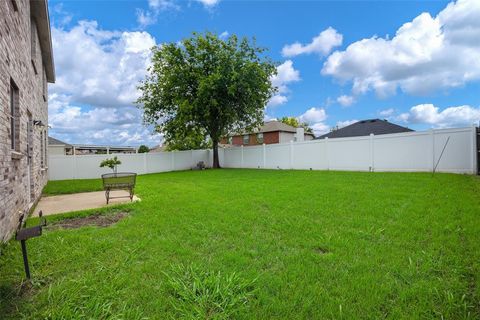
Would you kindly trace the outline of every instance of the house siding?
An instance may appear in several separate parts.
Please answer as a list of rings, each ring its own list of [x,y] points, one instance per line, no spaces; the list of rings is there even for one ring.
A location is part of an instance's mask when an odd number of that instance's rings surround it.
[[[12,236],[18,224],[20,216],[28,211],[29,207],[38,199],[47,180],[47,173],[46,168],[41,168],[41,136],[48,135],[46,126],[33,126],[31,120],[29,126],[29,114],[32,120],[38,120],[47,125],[48,119],[47,93],[44,91],[45,71],[43,67],[42,54],[37,30],[31,31],[30,0],[15,0],[19,11],[14,10],[11,0],[0,2],[0,196],[0,241],[6,241]],[[16,121],[18,130],[17,150],[21,155],[18,160],[13,158],[11,149],[10,110],[10,85],[12,79],[18,88],[18,112]],[[30,150],[31,160],[30,171],[28,163],[27,150],[28,128],[31,128]],[[32,51],[31,43],[35,43],[35,47]],[[37,38],[31,42],[31,35]],[[44,145],[44,150],[48,147]]]

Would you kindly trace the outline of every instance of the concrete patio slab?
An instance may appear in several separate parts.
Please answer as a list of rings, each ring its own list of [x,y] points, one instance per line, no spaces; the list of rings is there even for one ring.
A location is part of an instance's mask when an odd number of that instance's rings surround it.
[[[63,213],[67,212],[76,211],[99,208],[107,206],[105,196],[105,192],[100,191],[98,192],[91,192],[63,195],[43,197],[40,200],[32,215],[34,217],[38,216],[39,211],[43,211],[43,216]],[[125,203],[131,203],[130,198],[126,197],[124,198],[118,198],[114,199],[110,198],[110,202],[108,206]],[[128,191],[119,190],[117,191],[110,191],[110,197],[125,196],[129,195]],[[133,202],[141,200],[138,197],[134,195]]]

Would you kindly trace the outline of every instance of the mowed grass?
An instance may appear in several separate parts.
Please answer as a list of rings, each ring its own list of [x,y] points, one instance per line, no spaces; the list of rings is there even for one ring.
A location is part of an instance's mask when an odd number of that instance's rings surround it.
[[[17,242],[11,241],[0,258],[0,318],[53,319],[158,319],[181,318],[225,319],[479,319],[480,312],[480,181],[478,177],[448,174],[408,173],[373,173],[261,170],[223,170],[177,172],[139,176],[136,190],[142,202],[101,211],[107,214],[128,210],[130,216],[107,228],[89,227],[67,230],[48,228],[41,237],[27,241],[33,278],[32,284],[25,283],[20,247]],[[99,180],[89,181],[50,182],[46,189],[48,194],[77,191],[98,190]]]

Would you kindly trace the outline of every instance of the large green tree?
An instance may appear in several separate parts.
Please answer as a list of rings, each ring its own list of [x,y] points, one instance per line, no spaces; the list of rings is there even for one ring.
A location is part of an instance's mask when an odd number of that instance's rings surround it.
[[[239,39],[234,35],[224,40],[211,33],[200,34],[195,32],[192,37],[177,43],[166,43],[153,48],[152,66],[149,68],[147,78],[139,85],[142,95],[136,102],[144,111],[144,121],[148,124],[155,124],[157,131],[162,132],[167,139],[198,134],[203,135],[204,139],[210,138],[213,149],[213,168],[220,167],[218,157],[218,144],[221,138],[239,129],[250,130],[257,127],[262,123],[265,105],[277,89],[271,85],[271,77],[276,74],[276,66],[264,55],[265,49],[257,46],[254,40]]]

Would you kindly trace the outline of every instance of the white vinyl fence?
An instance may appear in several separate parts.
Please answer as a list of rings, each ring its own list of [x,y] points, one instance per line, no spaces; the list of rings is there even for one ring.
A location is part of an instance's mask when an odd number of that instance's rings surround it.
[[[99,165],[105,159],[115,156],[123,163],[117,167],[119,172],[133,172],[139,174],[143,174],[172,171],[187,170],[195,166],[199,161],[203,161],[207,166],[211,165],[211,151],[207,150],[195,150],[191,151],[159,152],[151,153],[129,154],[76,155],[49,155],[49,180],[83,179],[100,178],[101,174],[112,172],[110,168],[100,168]]]
[[[301,169],[328,170],[377,171],[418,171],[431,172],[436,165],[438,172],[477,174],[476,127],[469,128],[445,129],[361,137],[329,139],[245,147],[234,147],[219,150],[220,163],[222,167],[229,168]],[[196,150],[192,151],[164,152],[137,154],[114,154],[122,161],[119,171],[141,174],[181,170],[187,170],[195,166],[201,160],[209,167],[212,163],[212,150]],[[114,155],[94,155],[58,156],[50,155],[49,160],[49,180],[79,179],[98,178],[103,173],[111,172],[109,168],[98,168],[101,161]]]

